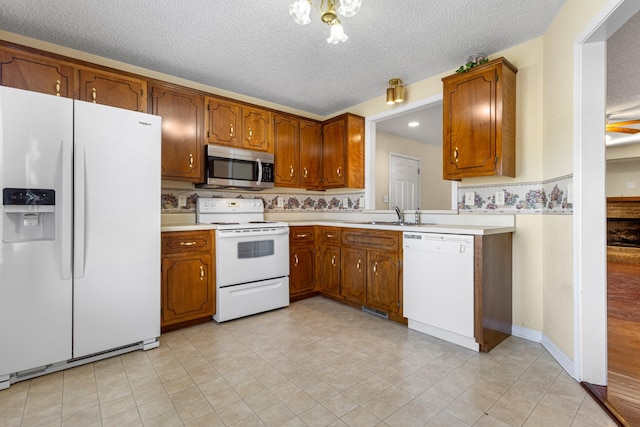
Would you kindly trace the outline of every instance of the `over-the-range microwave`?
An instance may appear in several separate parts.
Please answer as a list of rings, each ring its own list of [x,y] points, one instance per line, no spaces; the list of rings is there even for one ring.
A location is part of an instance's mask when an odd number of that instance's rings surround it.
[[[205,167],[205,182],[196,186],[203,188],[258,190],[270,189],[274,187],[274,155],[270,153],[209,144],[206,148]]]

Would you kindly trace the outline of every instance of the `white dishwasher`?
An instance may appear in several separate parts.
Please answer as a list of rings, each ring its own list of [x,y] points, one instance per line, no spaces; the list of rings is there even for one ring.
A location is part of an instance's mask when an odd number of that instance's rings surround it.
[[[408,327],[453,343],[478,351],[480,345],[475,341],[474,326],[474,236],[461,235],[414,232],[403,232],[403,257],[404,261],[403,284],[403,314],[408,320]]]

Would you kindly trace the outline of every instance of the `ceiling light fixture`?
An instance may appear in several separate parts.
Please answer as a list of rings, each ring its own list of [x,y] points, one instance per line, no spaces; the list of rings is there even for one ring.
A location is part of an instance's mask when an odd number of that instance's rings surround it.
[[[320,6],[313,4],[312,0],[296,0],[289,6],[289,13],[296,23],[301,25],[305,25],[311,22],[309,15],[312,7],[321,12],[321,20],[326,24],[330,26],[330,35],[326,42],[333,44],[346,41],[348,38],[340,21],[338,14],[344,17],[350,17],[355,15],[359,10],[363,0],[326,0],[326,8],[325,5],[325,0],[321,0]]]
[[[388,105],[392,105],[396,103],[400,103],[404,102],[404,86],[402,80],[398,78],[393,78],[389,80],[389,87],[386,91],[386,102]]]

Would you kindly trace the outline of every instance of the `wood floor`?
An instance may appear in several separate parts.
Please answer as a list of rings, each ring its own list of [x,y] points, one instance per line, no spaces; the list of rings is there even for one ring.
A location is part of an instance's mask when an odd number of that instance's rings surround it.
[[[640,426],[640,264],[609,262],[607,266],[608,270],[608,376],[607,399],[630,426]]]

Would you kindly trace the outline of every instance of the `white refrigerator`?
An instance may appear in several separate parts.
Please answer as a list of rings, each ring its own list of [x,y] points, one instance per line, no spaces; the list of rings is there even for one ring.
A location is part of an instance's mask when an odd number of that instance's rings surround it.
[[[161,119],[157,116],[0,86],[0,187],[4,193],[0,223],[0,390],[21,379],[129,351],[157,347],[160,333],[160,211]]]

